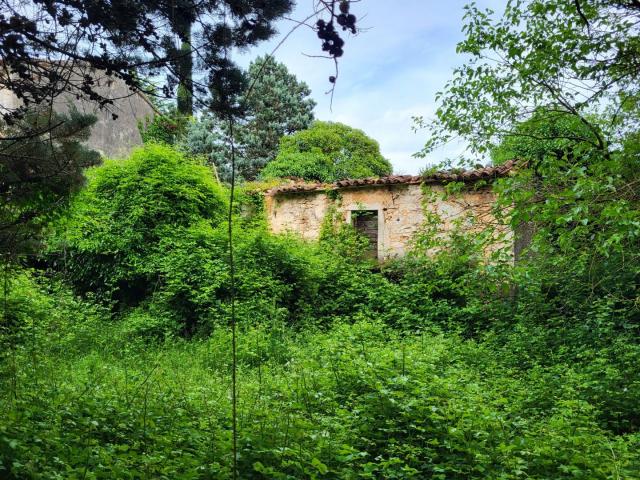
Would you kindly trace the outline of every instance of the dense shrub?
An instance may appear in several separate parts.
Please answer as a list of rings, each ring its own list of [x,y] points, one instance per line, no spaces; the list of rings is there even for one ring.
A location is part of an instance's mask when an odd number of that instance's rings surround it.
[[[49,355],[55,356],[63,352],[73,355],[78,354],[85,354],[96,349],[106,348],[110,339],[102,334],[110,325],[104,309],[89,301],[84,301],[74,295],[66,285],[42,276],[38,272],[15,267],[0,271],[1,298],[0,305],[0,370],[7,376],[11,371],[12,355],[21,354],[30,354],[34,360]]]
[[[595,408],[573,397],[582,379],[569,368],[555,371],[555,379],[533,371],[527,376],[500,365],[499,355],[481,345],[455,337],[429,334],[405,336],[379,322],[361,321],[351,325],[337,323],[327,332],[293,332],[274,319],[263,325],[245,325],[239,333],[240,399],[239,467],[241,478],[436,478],[467,479],[502,478],[575,479],[636,478],[639,465],[637,436],[617,437],[598,427]],[[40,357],[36,367],[29,348],[15,352],[13,365],[19,388],[15,397],[8,385],[12,377],[1,375],[0,474],[4,478],[72,478],[87,473],[92,478],[230,478],[229,391],[230,331],[217,329],[208,340],[171,343],[143,349],[129,337],[110,331],[96,332],[91,351],[80,356],[63,351]],[[108,350],[96,348],[105,336],[115,348]],[[65,325],[66,332],[84,328],[79,323]],[[38,327],[48,329],[46,319]]]
[[[134,304],[145,298],[161,280],[158,266],[164,261],[170,238],[178,238],[183,231],[205,219],[214,225],[222,221],[227,207],[227,201],[222,188],[215,183],[208,169],[192,162],[167,146],[151,144],[134,151],[130,159],[121,161],[109,161],[103,166],[90,171],[88,185],[73,201],[67,219],[58,225],[50,249],[58,254],[65,272],[79,290],[97,292],[126,304]]]
[[[315,121],[309,129],[300,131],[292,135],[282,137],[277,157],[266,166],[260,174],[262,178],[297,177],[312,181],[329,182],[347,178],[359,178],[389,175],[392,170],[391,163],[380,154],[378,143],[367,136],[361,131],[340,123]]]
[[[188,335],[211,332],[214,326],[228,322],[230,288],[226,191],[213,180],[209,171],[166,146],[150,144],[136,151],[129,160],[109,162],[89,173],[89,184],[73,201],[66,219],[57,225],[50,243],[50,264],[74,284],[78,292],[95,295],[114,306],[133,333],[150,338],[161,338],[181,332]],[[356,261],[363,244],[350,235],[327,237],[321,245],[311,245],[291,237],[274,236],[269,233],[256,198],[241,192],[237,198],[241,205],[235,215],[234,243],[236,254],[236,296],[239,311],[246,317],[259,321],[277,317],[291,325],[324,324],[334,318],[354,318],[379,309],[372,300],[372,292],[384,295],[383,288],[391,286],[379,275],[371,275],[370,266]]]

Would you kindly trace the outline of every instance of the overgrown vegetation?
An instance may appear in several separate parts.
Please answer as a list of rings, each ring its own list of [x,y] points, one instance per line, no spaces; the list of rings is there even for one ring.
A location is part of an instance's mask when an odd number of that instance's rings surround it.
[[[433,228],[426,224],[411,256],[385,265],[381,272],[358,257],[364,246],[350,227],[329,220],[317,245],[268,234],[255,192],[240,192],[236,223],[240,382],[240,468],[243,478],[426,478],[636,478],[639,474],[637,406],[639,402],[637,308],[624,302],[623,291],[608,292],[614,284],[593,285],[585,275],[593,263],[569,261],[566,253],[540,252],[549,234],[535,236],[529,263],[485,262],[484,243],[460,230],[448,238],[450,247],[431,257],[424,254],[435,239]],[[7,478],[74,478],[89,474],[94,478],[223,478],[230,477],[229,332],[226,327],[229,305],[229,273],[226,245],[225,195],[206,167],[198,166],[167,146],[147,145],[126,161],[110,162],[89,172],[89,180],[49,239],[49,275],[23,269],[4,273],[2,390],[3,420],[0,429],[0,467]],[[504,195],[519,190],[530,174],[527,170],[500,185]],[[241,213],[251,203],[253,215]],[[575,251],[586,251],[574,241]]]
[[[525,373],[503,365],[499,354],[483,345],[429,332],[406,336],[378,321],[361,320],[353,324],[335,323],[330,330],[294,332],[274,318],[265,323],[246,322],[239,337],[240,387],[240,469],[243,478],[515,478],[525,475],[534,478],[636,478],[638,435],[616,437],[598,424],[596,407],[575,397],[585,378],[570,368],[548,374],[534,367]],[[218,329],[207,340],[176,341],[152,348],[99,319],[92,319],[89,311],[73,329],[76,335],[60,334],[60,325],[50,320],[38,324],[30,339],[13,351],[6,376],[17,375],[19,388],[0,429],[0,457],[13,477],[79,477],[88,471],[93,478],[224,478],[230,477],[230,410],[227,402],[230,340],[228,330]]]
[[[517,264],[511,260],[511,239],[502,229],[468,230],[474,218],[461,217],[452,231],[442,232],[442,219],[429,212],[408,256],[379,265],[361,258],[367,243],[331,209],[317,243],[269,233],[259,192],[244,189],[236,194],[233,237],[236,254],[236,311],[238,320],[239,438],[239,478],[276,479],[434,478],[439,479],[640,479],[640,331],[640,208],[638,194],[640,163],[634,83],[623,83],[617,91],[620,110],[558,103],[558,90],[546,89],[553,99],[533,88],[515,97],[516,83],[533,77],[525,60],[474,73],[462,99],[453,95],[465,77],[458,77],[446,93],[451,100],[438,112],[444,131],[469,136],[475,150],[491,152],[496,164],[517,157],[518,170],[492,184],[498,198],[493,214],[523,241]],[[150,142],[126,160],[89,169],[87,186],[71,196],[70,204],[37,228],[47,248],[19,263],[16,255],[0,271],[0,478],[42,478],[205,479],[232,478],[230,287],[226,212],[229,192],[215,180],[211,169],[168,146]],[[531,55],[545,76],[568,58],[542,55],[538,41],[551,32],[572,46],[571,56],[589,56],[597,34],[615,48],[619,25],[605,22],[612,11],[626,22],[636,7],[605,2],[577,12],[575,2],[511,2],[507,14],[495,28],[488,13],[472,15],[463,50],[476,54],[505,45],[507,58]],[[340,125],[316,123],[314,128],[283,138],[280,156],[262,171],[302,165],[307,179],[323,181],[388,172],[374,142],[355,131],[352,143],[366,152],[347,151],[342,137],[331,134]],[[494,127],[479,138],[472,119],[491,120]],[[452,183],[437,195],[453,196],[472,186]],[[613,62],[611,72],[598,63],[597,75],[616,74],[628,64]],[[528,116],[509,109],[527,100],[534,102]],[[486,88],[495,81],[508,78],[510,90]],[[538,36],[518,28],[525,17]],[[495,104],[481,103],[478,96],[494,95]],[[586,75],[593,71],[567,68],[561,71]],[[623,58],[632,58],[636,43],[631,42]]]
[[[331,182],[348,178],[360,178],[389,175],[392,170],[391,163],[380,154],[378,142],[366,136],[362,131],[340,123],[315,121],[310,128],[282,138],[277,157],[265,167],[261,173],[261,178],[273,178],[294,177],[312,181]]]

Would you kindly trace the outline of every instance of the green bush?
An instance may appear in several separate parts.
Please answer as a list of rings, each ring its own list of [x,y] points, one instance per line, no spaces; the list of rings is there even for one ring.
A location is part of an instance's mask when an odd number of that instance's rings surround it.
[[[315,121],[310,128],[281,138],[279,151],[277,157],[266,165],[260,174],[261,178],[298,177],[309,181],[330,182],[348,178],[360,178],[389,175],[392,171],[391,164],[380,153],[378,143],[368,137],[361,131],[340,123]]]
[[[11,355],[28,350],[37,357],[50,355],[54,356],[63,354],[72,356],[83,354],[108,347],[108,339],[101,334],[110,327],[105,309],[89,301],[82,300],[74,295],[67,286],[60,282],[44,277],[36,271],[15,267],[0,272],[0,347],[0,368],[5,375],[10,369]]]
[[[215,326],[226,323],[229,317],[230,285],[226,191],[214,182],[209,171],[167,146],[151,144],[135,151],[129,160],[110,162],[89,172],[89,184],[73,201],[65,220],[57,224],[50,242],[49,262],[83,294],[93,294],[114,307],[134,334],[159,340],[178,333],[186,335],[211,333]],[[380,275],[371,275],[369,264],[362,264],[356,259],[364,245],[346,231],[324,239],[323,245],[311,245],[291,237],[274,236],[270,234],[254,197],[238,194],[240,205],[234,215],[234,239],[236,266],[236,295],[238,311],[245,317],[260,321],[277,317],[291,325],[324,324],[337,317],[354,318],[373,311],[371,290],[382,293],[387,283]],[[252,214],[245,216],[243,204],[252,208]]]
[[[221,222],[227,209],[227,202],[224,191],[212,178],[208,169],[192,162],[169,147],[156,144],[150,144],[136,150],[128,160],[106,162],[104,166],[88,171],[88,186],[74,198],[67,218],[57,226],[49,249],[57,255],[57,262],[78,290],[97,292],[124,305],[134,305],[145,299],[163,280],[159,268],[171,247],[171,238],[177,237],[184,230],[205,220],[215,225]]]
[[[636,478],[640,464],[638,436],[616,436],[598,427],[594,407],[573,397],[581,378],[570,369],[556,370],[555,379],[538,374],[520,378],[518,371],[500,366],[500,358],[490,348],[449,335],[403,335],[377,321],[336,324],[325,333],[307,329],[297,334],[277,320],[257,326],[244,319],[238,335],[239,389],[239,477],[251,479],[280,478],[405,478],[479,479],[494,478],[583,479]],[[99,478],[230,478],[231,453],[229,387],[231,338],[228,329],[217,329],[208,340],[175,341],[145,348],[112,331],[95,334],[120,339],[119,349],[93,351],[72,358],[62,353],[40,357],[36,369],[29,349],[16,351],[13,362],[19,388],[14,397],[3,375],[0,400],[0,475],[4,478]],[[68,323],[64,329],[81,328],[77,323]]]

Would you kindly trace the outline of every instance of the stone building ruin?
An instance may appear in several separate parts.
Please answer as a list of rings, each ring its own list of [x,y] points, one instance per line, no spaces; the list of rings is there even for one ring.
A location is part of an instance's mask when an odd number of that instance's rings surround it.
[[[403,256],[410,248],[413,238],[424,223],[426,216],[430,213],[436,214],[442,222],[441,228],[446,231],[461,223],[463,227],[475,231],[499,223],[492,211],[496,199],[490,185],[493,180],[510,174],[515,162],[508,162],[504,165],[457,172],[437,172],[423,176],[398,175],[379,178],[344,180],[332,184],[312,183],[292,183],[276,187],[266,192],[265,199],[266,216],[272,233],[293,233],[307,240],[317,240],[320,236],[323,222],[332,208],[340,219],[352,225],[370,240],[371,255],[380,260]],[[452,182],[461,182],[465,186],[458,194],[449,196],[444,195],[446,185]],[[466,224],[463,217],[473,215],[474,222]],[[508,229],[503,224],[499,228]]]

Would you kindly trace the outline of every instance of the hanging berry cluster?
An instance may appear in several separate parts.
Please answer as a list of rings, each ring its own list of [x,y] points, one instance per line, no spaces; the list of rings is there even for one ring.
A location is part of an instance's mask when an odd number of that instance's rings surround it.
[[[321,19],[317,21],[318,33],[318,37],[323,41],[322,46],[322,50],[328,52],[333,57],[337,58],[343,56],[344,41],[335,30],[332,20],[328,23]]]
[[[356,32],[356,16],[350,13],[350,0],[332,0],[323,2],[327,11],[331,14],[328,22],[320,18],[316,24],[318,38],[322,40],[322,50],[326,52],[332,57],[336,59],[342,56],[344,52],[343,48],[345,43],[334,25],[336,23],[345,31],[350,30],[354,35]],[[330,75],[329,82],[335,83],[337,77]],[[336,4],[339,4],[339,13],[336,12]]]
[[[341,13],[337,15],[336,19],[337,23],[341,26],[343,31],[350,30],[354,34],[356,33],[356,29],[355,25],[356,21],[356,16],[349,13],[350,3],[349,1],[341,1],[339,7]]]

